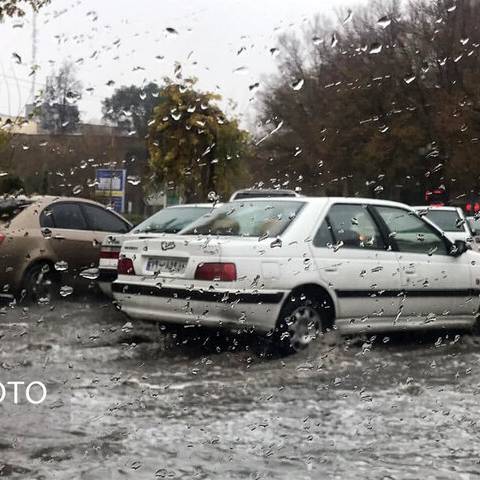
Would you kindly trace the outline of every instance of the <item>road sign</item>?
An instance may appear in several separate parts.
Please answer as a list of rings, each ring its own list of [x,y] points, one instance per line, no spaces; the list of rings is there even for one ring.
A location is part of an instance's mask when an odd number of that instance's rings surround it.
[[[114,210],[120,213],[124,213],[125,209],[125,200],[126,174],[127,173],[125,169],[96,169],[96,178],[97,184],[95,190],[95,197],[104,204],[108,204],[112,206]]]

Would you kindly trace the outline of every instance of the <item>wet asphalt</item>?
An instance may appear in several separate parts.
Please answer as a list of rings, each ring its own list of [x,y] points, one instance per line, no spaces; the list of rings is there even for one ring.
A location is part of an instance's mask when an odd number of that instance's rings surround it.
[[[330,333],[304,353],[286,358],[265,356],[257,338],[227,338],[212,332],[192,332],[179,338],[159,330],[156,325],[130,321],[105,298],[67,298],[50,305],[8,308],[0,312],[0,382],[40,380],[47,385],[48,397],[42,405],[14,404],[10,394],[0,405],[0,478],[17,479],[292,479],[472,479],[480,477],[480,338],[459,332],[342,338]]]

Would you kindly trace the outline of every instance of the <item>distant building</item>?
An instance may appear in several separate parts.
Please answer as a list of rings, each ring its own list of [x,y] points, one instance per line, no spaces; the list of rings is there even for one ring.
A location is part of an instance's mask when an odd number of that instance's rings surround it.
[[[37,135],[44,133],[41,128],[38,122],[32,119],[28,119],[24,117],[16,117],[0,113],[0,129],[6,132],[14,134]]]
[[[17,117],[0,113],[0,129],[13,134],[36,135],[47,135],[51,133],[43,128],[38,120],[34,117],[30,115],[26,117],[18,116]],[[113,126],[97,124],[79,123],[74,132],[67,133],[67,135],[94,136],[108,136],[123,137],[130,136],[123,129]]]

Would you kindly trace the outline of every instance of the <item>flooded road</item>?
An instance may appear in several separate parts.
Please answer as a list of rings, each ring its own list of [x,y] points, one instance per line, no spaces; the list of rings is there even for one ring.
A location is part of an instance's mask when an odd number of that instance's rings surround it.
[[[480,341],[474,337],[452,333],[426,336],[376,337],[372,342],[364,339],[338,339],[332,334],[305,353],[287,358],[263,358],[253,340],[235,346],[207,336],[177,341],[150,324],[132,324],[108,302],[71,300],[58,303],[53,311],[47,306],[9,310],[0,316],[0,382],[42,380],[48,387],[48,397],[43,405],[14,405],[6,400],[0,404],[0,478],[59,479],[177,479],[419,479],[472,479],[480,476]]]

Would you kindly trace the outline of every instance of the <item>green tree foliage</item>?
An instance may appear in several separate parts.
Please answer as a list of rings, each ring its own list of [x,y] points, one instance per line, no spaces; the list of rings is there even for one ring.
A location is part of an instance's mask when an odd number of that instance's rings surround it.
[[[26,11],[29,7],[36,11],[40,8],[49,3],[50,3],[50,0],[0,0],[0,20],[6,17],[20,17],[25,15]]]
[[[159,103],[155,110],[148,138],[148,144],[150,155],[150,165],[157,190],[173,189],[186,201],[206,201],[208,193],[212,191],[219,195],[225,196],[235,187],[242,184],[247,174],[244,158],[248,153],[249,139],[248,134],[239,128],[238,121],[228,119],[216,103],[221,99],[219,95],[200,92],[194,88],[196,82],[189,80],[178,84],[167,80],[166,85],[160,91]]]
[[[103,101],[103,118],[107,121],[129,132],[135,131],[138,136],[145,137],[148,131],[148,123],[152,116],[154,107],[158,104],[159,87],[155,82],[151,82],[143,87],[138,87],[134,85],[128,86],[123,86],[117,89],[111,97],[107,98]]]
[[[40,106],[37,109],[42,127],[52,133],[56,134],[74,132],[80,120],[80,115],[77,103],[81,97],[82,85],[76,78],[74,64],[65,61],[58,71],[47,78],[46,86],[42,94]]]
[[[415,202],[423,201],[425,189],[444,184],[450,188],[452,197],[480,189],[478,145],[480,135],[480,3],[469,0],[413,0],[407,1],[372,1],[364,10],[357,8],[352,16],[345,13],[335,25],[326,19],[316,18],[305,32],[305,39],[287,35],[279,40],[280,58],[279,75],[272,79],[262,98],[261,119],[264,126],[263,156],[271,159],[281,175],[304,176],[304,191],[311,193],[380,195]]]

